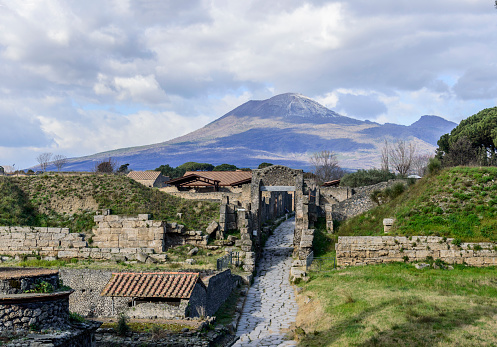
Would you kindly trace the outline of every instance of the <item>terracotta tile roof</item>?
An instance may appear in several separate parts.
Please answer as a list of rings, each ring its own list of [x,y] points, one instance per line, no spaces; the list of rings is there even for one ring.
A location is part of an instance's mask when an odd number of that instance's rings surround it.
[[[200,176],[213,180],[220,181],[219,186],[230,186],[236,182],[250,180],[252,177],[252,171],[188,171],[183,175],[185,176],[194,174]],[[185,186],[208,186],[208,184],[203,182],[194,182]]]
[[[341,180],[339,178],[338,180],[334,180],[326,182],[325,182],[321,185],[324,187],[336,186],[339,186]]]
[[[203,284],[198,273],[159,272],[158,272],[159,273],[113,273],[111,278],[101,294],[103,296],[131,297],[148,298],[154,297],[167,298],[172,298],[189,299],[194,288],[198,281],[202,286]]]
[[[162,173],[159,171],[132,171],[126,176],[128,177],[135,180],[139,181],[140,180],[151,180],[155,181],[159,176]]]

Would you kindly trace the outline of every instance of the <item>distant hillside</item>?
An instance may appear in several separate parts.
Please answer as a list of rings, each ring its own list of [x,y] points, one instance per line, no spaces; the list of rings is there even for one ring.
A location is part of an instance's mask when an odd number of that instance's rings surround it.
[[[395,226],[392,235],[428,235],[451,237],[464,241],[488,241],[497,242],[497,167],[457,167],[443,170],[440,174],[423,178],[397,199],[351,219],[341,225],[339,229],[339,235],[384,235],[382,222],[383,218],[396,218]]]
[[[219,204],[215,203],[186,200],[144,186],[124,176],[108,175],[76,175],[72,176],[53,174],[49,175],[45,174],[40,176],[18,177],[0,177],[0,226],[13,225],[68,227],[74,232],[90,231],[94,225],[93,218],[97,210],[106,209],[111,209],[114,214],[136,215],[142,213],[151,213],[155,219],[181,223],[191,230],[197,230],[204,229],[211,221],[219,219]],[[179,212],[183,214],[181,220],[176,216]]]
[[[433,154],[439,137],[458,125],[436,116],[424,116],[410,126],[391,124],[379,124],[343,116],[302,95],[290,93],[275,96],[266,100],[255,100],[249,101],[229,112],[215,121],[191,133],[166,142],[144,146],[119,149],[79,158],[71,158],[64,170],[79,171],[91,170],[96,162],[111,157],[121,164],[129,163],[132,170],[153,169],[165,163],[175,167],[187,161],[206,162],[216,165],[228,163],[241,167],[255,167],[262,162],[270,162],[297,168],[307,168],[310,154],[317,151],[330,150],[337,153],[342,167],[353,169],[379,167],[381,147],[385,139],[404,139],[416,142],[419,152]]]

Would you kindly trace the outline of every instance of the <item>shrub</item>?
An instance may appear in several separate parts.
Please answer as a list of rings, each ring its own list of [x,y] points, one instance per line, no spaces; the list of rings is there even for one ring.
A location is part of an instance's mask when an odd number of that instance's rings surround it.
[[[457,238],[454,238],[452,242],[452,244],[456,245],[456,246],[460,247],[462,242],[461,239]]]
[[[441,169],[442,165],[439,159],[435,158],[430,158],[429,162],[427,166],[427,171],[429,175],[433,175],[438,173]]]
[[[30,290],[27,290],[26,293],[50,293],[54,292],[54,289],[51,283],[44,281],[42,281],[35,284],[34,283],[34,288]]]
[[[82,316],[77,313],[73,312],[70,312],[69,319],[72,322],[77,322],[81,323],[85,321],[85,320]]]
[[[129,318],[124,314],[121,314],[118,321],[116,331],[119,336],[125,336],[130,329],[129,330],[128,322]]]

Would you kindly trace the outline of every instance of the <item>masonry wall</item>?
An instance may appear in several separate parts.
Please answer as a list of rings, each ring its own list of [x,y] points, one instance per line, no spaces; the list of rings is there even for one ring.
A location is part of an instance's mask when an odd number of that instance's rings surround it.
[[[229,269],[210,277],[202,279],[207,286],[206,301],[206,316],[213,316],[219,308],[227,299],[238,282],[238,276],[233,276],[230,269]]]
[[[94,229],[93,246],[101,248],[151,248],[157,253],[165,251],[164,241],[166,222],[153,220],[150,219],[148,214],[141,214],[136,217],[113,215],[98,215],[94,216],[94,220],[97,224],[97,228]]]
[[[62,298],[54,300],[34,302],[12,302],[6,299],[0,299],[0,331],[9,330],[15,331],[22,330],[26,331],[30,329],[30,326],[35,326],[41,329],[47,329],[51,328],[57,330],[68,328],[69,310],[69,306],[67,296]]]
[[[168,318],[180,317],[185,314],[188,301],[182,300],[179,306],[174,306],[166,304],[140,304],[132,311],[131,306],[132,298],[99,296],[115,271],[105,270],[81,269],[59,269],[59,276],[63,281],[64,285],[70,286],[74,291],[69,298],[69,308],[71,312],[75,312],[86,317],[114,317],[125,312],[129,315],[144,318],[152,315],[146,308],[152,308],[153,316]],[[238,276],[232,276],[230,269],[202,278],[207,290],[199,284],[189,303],[190,309],[189,314],[195,316],[201,315],[212,316],[228,297],[238,281]],[[200,304],[205,306],[205,312],[196,309]]]
[[[497,265],[497,257],[496,244],[492,243],[463,243],[459,246],[452,244],[453,238],[446,238],[427,236],[414,236],[410,237],[398,236],[340,236],[335,246],[336,250],[337,264],[341,266],[360,265],[377,264],[390,262],[415,261],[423,261],[430,256],[434,259],[440,259],[451,264],[455,263],[460,264],[465,263],[472,266],[486,266]]]
[[[320,193],[321,199],[320,204],[324,210],[324,204],[331,204],[340,202],[350,198],[354,193],[354,189],[349,187],[320,187]]]
[[[397,183],[407,184],[405,180],[391,180],[387,182],[381,182],[377,184],[369,186],[354,188],[354,194],[349,198],[334,204],[332,204],[332,209],[333,219],[338,220],[344,220],[355,216],[376,207],[376,205],[370,198],[371,193],[376,190],[383,190],[388,187],[390,187]]]
[[[44,256],[54,256],[65,257],[67,252],[73,252],[87,247],[87,243],[84,239],[83,235],[76,233],[69,233],[69,229],[65,228],[29,227],[0,227],[0,253],[7,255],[13,256],[21,254],[38,254]]]
[[[9,295],[14,294],[21,294],[26,292],[26,291],[34,289],[36,284],[43,281],[51,284],[54,289],[57,289],[59,286],[59,278],[58,274],[52,274],[50,275],[41,275],[25,277],[21,278],[13,278],[2,280],[0,280],[0,295],[7,294]]]
[[[113,271],[107,270],[79,269],[59,269],[59,278],[63,281],[64,285],[70,286],[74,291],[69,298],[69,308],[71,312],[75,312],[86,317],[110,317],[115,316],[126,311],[131,303],[131,298],[111,297],[100,296],[100,294],[112,276]]]

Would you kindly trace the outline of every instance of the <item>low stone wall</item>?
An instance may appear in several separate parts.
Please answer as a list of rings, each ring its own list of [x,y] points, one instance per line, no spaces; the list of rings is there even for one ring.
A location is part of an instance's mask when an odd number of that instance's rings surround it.
[[[26,292],[26,291],[34,289],[35,284],[44,281],[51,284],[54,289],[58,289],[59,281],[58,273],[54,270],[55,274],[50,274],[34,276],[18,278],[14,278],[4,279],[0,280],[0,295],[11,294],[21,294]]]
[[[462,243],[458,246],[453,244],[453,238],[448,238],[425,236],[414,236],[410,237],[398,236],[339,236],[338,241],[335,246],[338,266],[363,265],[391,262],[414,261],[422,261],[429,257],[436,259],[440,259],[445,262],[452,264],[460,264],[465,263],[472,266],[486,266],[497,265],[497,246],[493,243]]]
[[[407,184],[405,180],[391,180],[387,182],[381,182],[377,184],[369,186],[354,188],[355,194],[349,198],[338,203],[332,204],[332,214],[334,220],[343,220],[350,218],[367,211],[377,206],[370,198],[371,193],[376,190],[383,190],[388,187],[390,187],[397,183]]]
[[[0,297],[0,331],[9,330],[17,331],[22,330],[26,331],[32,328],[43,330],[48,329],[62,330],[68,327],[69,311],[69,304],[68,297],[71,292],[62,292],[64,293],[44,294],[17,294],[10,296],[4,296]]]
[[[21,254],[31,254],[33,253],[44,256],[54,256],[64,257],[63,251],[75,251],[88,246],[83,235],[76,233],[70,233],[68,228],[27,227],[0,227],[0,253],[7,255],[13,256]],[[58,254],[62,251],[62,255]]]
[[[159,189],[171,195],[190,200],[202,200],[220,202],[222,198],[227,196],[231,201],[235,200],[239,201],[243,200],[242,189],[238,188],[237,191],[229,191],[207,192],[199,192],[183,191],[179,191],[174,187],[167,187]]]
[[[150,254],[154,253],[154,248],[146,245],[142,248],[127,248],[109,247],[103,248],[89,247],[85,239],[84,234],[74,233],[70,233],[68,228],[25,227],[0,227],[0,253],[5,255],[14,256],[40,256],[44,258],[90,258],[98,260],[105,259],[112,259],[117,256],[121,257],[125,257],[130,260],[135,260],[138,253],[143,253]]]

